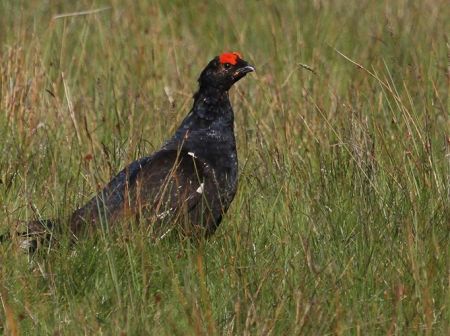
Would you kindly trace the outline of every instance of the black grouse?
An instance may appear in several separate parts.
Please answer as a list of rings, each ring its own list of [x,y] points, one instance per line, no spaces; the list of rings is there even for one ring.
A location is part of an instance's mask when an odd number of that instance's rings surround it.
[[[180,229],[186,234],[196,236],[212,234],[220,223],[223,215],[229,207],[236,193],[238,176],[238,162],[234,129],[234,115],[228,92],[231,87],[248,73],[256,69],[243,59],[238,52],[221,54],[210,61],[199,77],[199,89],[195,94],[192,108],[175,133],[158,151],[149,156],[141,158],[131,163],[109,182],[99,194],[73,213],[69,221],[71,235],[77,237],[84,232],[94,230],[102,221],[111,225],[119,221],[134,219],[148,223],[149,233],[156,238],[161,238],[174,228]],[[28,236],[45,231],[50,226],[54,226],[53,221],[34,221],[28,224]],[[37,243],[28,241],[32,246]]]

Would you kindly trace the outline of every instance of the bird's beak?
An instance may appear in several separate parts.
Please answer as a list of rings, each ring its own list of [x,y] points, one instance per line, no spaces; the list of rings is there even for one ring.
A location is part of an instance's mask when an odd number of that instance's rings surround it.
[[[237,70],[238,73],[243,74],[247,74],[247,73],[255,71],[255,68],[254,67],[250,65],[246,65],[246,66],[241,68]]]
[[[245,64],[247,65],[241,67],[237,69],[233,75],[233,77],[236,79],[234,80],[238,80],[245,76],[248,73],[255,71],[255,68],[252,66],[248,64]]]

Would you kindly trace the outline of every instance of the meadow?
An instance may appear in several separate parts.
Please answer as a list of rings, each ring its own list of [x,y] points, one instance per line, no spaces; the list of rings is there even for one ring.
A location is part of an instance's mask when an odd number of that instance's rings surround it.
[[[75,1],[2,1],[0,10],[0,233],[9,232],[16,219],[65,218],[91,197],[126,164],[159,148],[177,127],[190,108],[200,72],[210,59],[222,52],[238,50],[257,69],[231,89],[240,164],[239,193],[214,236],[197,244],[177,236],[152,243],[139,227],[100,228],[98,234],[70,246],[66,238],[34,255],[25,254],[16,240],[0,245],[0,334],[13,335],[444,335],[450,334],[450,9],[446,0],[276,1],[85,0]]]

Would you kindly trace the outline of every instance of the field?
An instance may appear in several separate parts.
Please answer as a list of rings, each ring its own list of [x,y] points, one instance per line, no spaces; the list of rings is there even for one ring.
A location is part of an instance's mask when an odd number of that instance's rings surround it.
[[[16,219],[64,218],[85,202],[128,162],[154,151],[169,137],[190,109],[198,75],[210,59],[224,51],[238,50],[257,69],[231,89],[240,164],[239,192],[215,236],[196,244],[176,236],[152,244],[141,228],[124,225],[114,230],[103,227],[95,237],[85,238],[73,247],[65,240],[30,257],[14,241],[0,245],[0,334],[11,335],[330,335],[449,335],[450,329],[450,7],[445,0],[403,1],[319,1],[121,1],[115,0],[45,1],[5,1],[0,3],[0,232],[8,232]]]

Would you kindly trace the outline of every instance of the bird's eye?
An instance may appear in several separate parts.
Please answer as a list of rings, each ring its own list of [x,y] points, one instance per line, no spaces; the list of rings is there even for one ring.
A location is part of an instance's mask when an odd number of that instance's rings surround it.
[[[227,70],[228,69],[231,67],[231,64],[229,63],[225,63],[224,66]]]

